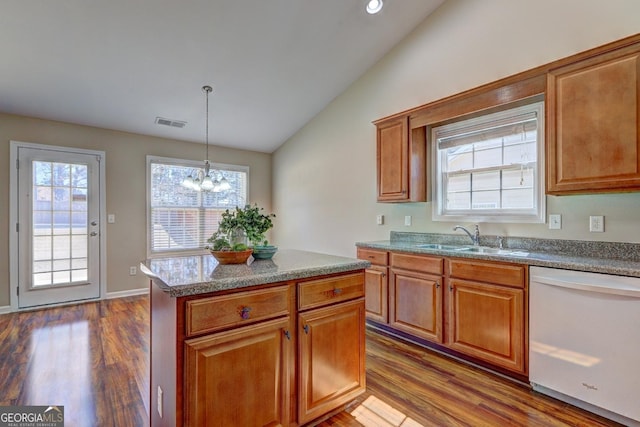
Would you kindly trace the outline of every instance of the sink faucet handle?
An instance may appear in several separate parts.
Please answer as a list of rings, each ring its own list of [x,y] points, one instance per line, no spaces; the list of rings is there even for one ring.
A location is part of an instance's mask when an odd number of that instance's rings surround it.
[[[479,228],[478,224],[475,224],[475,229],[473,239],[473,241],[475,245],[479,245],[480,239],[480,235]]]
[[[497,245],[499,249],[503,249],[503,237],[501,236],[497,236],[496,241]]]

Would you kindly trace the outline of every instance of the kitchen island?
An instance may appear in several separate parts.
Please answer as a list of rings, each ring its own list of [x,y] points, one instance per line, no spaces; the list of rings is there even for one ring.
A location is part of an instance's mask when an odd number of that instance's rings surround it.
[[[270,260],[254,260],[238,265],[219,265],[211,255],[205,255],[150,259],[141,264],[141,270],[150,278],[151,330],[151,399],[150,418],[152,426],[304,425],[343,406],[365,390],[364,342],[364,271],[370,264],[366,261],[296,250],[281,250]]]

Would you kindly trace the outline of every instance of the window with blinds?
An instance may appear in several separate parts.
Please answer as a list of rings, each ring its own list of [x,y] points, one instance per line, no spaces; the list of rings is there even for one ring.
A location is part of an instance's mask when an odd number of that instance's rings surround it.
[[[433,219],[442,221],[465,220],[492,222],[545,222],[545,203],[543,177],[544,118],[543,101],[531,104],[433,128],[432,135],[436,175],[434,192]]]
[[[230,189],[217,192],[202,192],[183,187],[182,182],[189,175],[196,176],[203,166],[203,162],[196,162],[184,160],[161,158],[149,156],[147,160],[148,183],[147,187],[148,201],[148,256],[179,252],[190,253],[202,251],[208,238],[216,231],[223,212],[227,209],[233,209],[237,206],[245,206],[247,202],[247,193],[249,168],[241,166],[211,164],[211,177],[220,180],[223,176],[230,183]]]

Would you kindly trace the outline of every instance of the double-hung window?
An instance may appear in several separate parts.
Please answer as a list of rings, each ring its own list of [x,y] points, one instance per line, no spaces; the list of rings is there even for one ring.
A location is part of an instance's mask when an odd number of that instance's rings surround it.
[[[432,128],[432,141],[435,175],[433,213],[433,220],[450,221],[523,222],[545,222],[545,204],[543,175],[544,119],[543,102],[526,105]]]
[[[218,164],[211,164],[210,177],[220,180],[224,177],[229,184],[229,188],[221,191],[199,191],[185,187],[181,184],[188,175],[196,176],[203,167],[202,162],[147,156],[147,177],[148,211],[147,216],[148,232],[148,253],[150,257],[171,253],[194,253],[202,251],[208,238],[216,231],[223,212],[227,209],[233,209],[237,206],[244,207],[248,199],[247,194],[249,167]]]

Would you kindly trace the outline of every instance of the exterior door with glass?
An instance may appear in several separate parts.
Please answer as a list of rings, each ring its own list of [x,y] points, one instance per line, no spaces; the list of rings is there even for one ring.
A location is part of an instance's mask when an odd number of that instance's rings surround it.
[[[18,307],[22,308],[100,298],[100,171],[102,154],[32,147],[19,146],[18,151],[17,227],[18,233]]]

